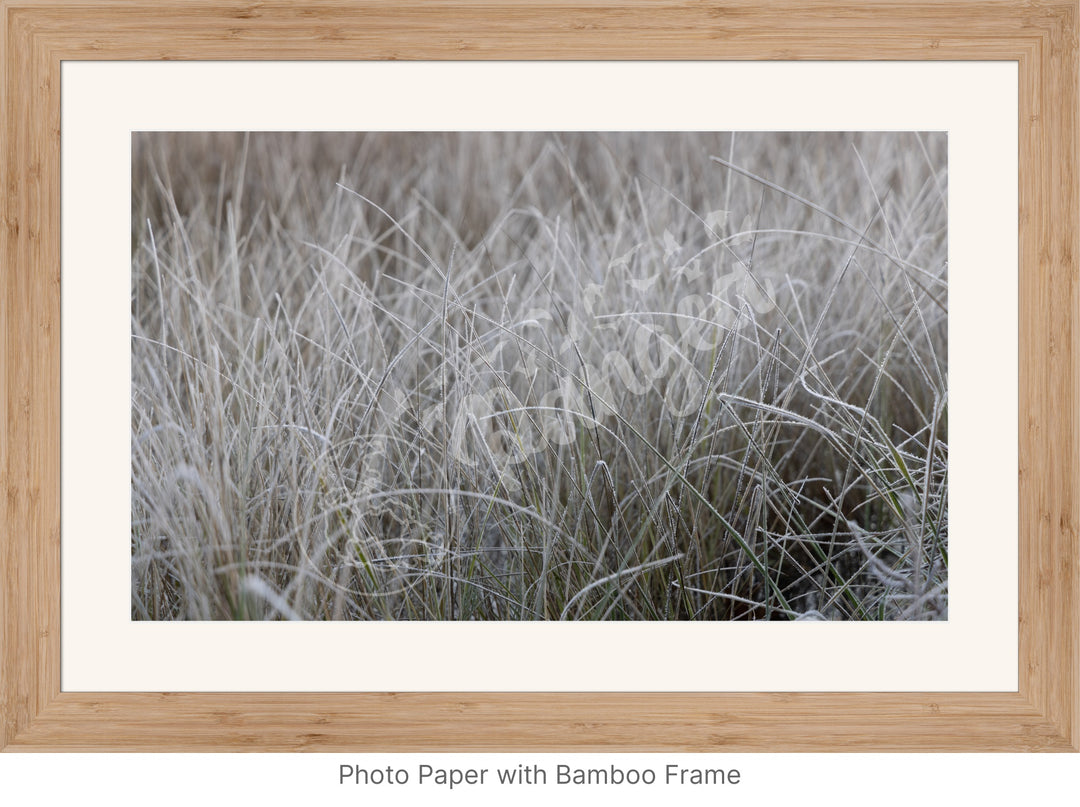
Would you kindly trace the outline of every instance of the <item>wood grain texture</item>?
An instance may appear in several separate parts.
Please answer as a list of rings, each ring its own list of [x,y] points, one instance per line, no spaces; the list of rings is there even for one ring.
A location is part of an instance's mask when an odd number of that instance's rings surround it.
[[[939,2],[782,0],[772,2],[442,1],[272,2],[0,1],[0,78],[3,84],[0,184],[0,421],[0,748],[15,750],[695,750],[1076,750],[1080,745],[1080,565],[1078,559],[1077,439],[1080,416],[1077,314],[1078,199],[1077,2],[994,0]],[[1020,63],[1020,464],[1018,478],[1020,513],[1019,693],[806,694],[269,694],[63,693],[60,688],[59,71],[63,59],[1002,59]]]

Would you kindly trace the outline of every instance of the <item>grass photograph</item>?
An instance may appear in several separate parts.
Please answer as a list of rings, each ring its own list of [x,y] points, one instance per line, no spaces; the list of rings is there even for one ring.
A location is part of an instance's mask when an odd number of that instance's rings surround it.
[[[138,620],[940,620],[948,619],[948,140],[944,132],[135,132],[131,143],[131,619]]]

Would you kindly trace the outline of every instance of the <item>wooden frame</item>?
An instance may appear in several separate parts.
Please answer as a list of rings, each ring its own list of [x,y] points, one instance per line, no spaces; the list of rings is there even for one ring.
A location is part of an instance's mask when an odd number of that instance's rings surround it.
[[[616,750],[769,751],[832,750],[1075,750],[1080,748],[1080,631],[1077,469],[1080,416],[1077,316],[1078,205],[1077,0],[955,0],[933,4],[881,0],[844,4],[829,0],[644,0],[438,0],[405,4],[392,0],[150,2],[146,0],[0,0],[3,84],[2,159],[0,433],[0,748],[15,750],[205,751]],[[60,444],[59,325],[60,67],[63,60],[249,59],[768,59],[1009,60],[1019,63],[1020,216],[1019,693],[515,694],[336,694],[64,693],[60,687]]]

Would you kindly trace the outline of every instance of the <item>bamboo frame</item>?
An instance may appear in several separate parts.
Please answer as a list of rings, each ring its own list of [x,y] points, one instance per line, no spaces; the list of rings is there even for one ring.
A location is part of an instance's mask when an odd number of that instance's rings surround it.
[[[622,0],[436,0],[424,3],[375,0],[150,2],[146,0],[0,0],[3,79],[0,301],[0,483],[0,748],[11,750],[209,751],[626,750],[746,751],[855,750],[1077,750],[1080,746],[1080,632],[1077,469],[1080,416],[1077,317],[1078,199],[1077,0],[953,0],[934,4],[879,0],[847,4],[831,0]],[[64,693],[60,687],[60,443],[59,324],[60,64],[64,59],[782,59],[1009,60],[1018,62],[1020,82],[1020,422],[1019,693],[514,694],[338,694]]]

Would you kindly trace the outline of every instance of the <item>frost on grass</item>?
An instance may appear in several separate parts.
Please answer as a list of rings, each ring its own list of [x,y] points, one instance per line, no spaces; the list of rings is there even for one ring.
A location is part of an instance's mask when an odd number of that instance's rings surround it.
[[[947,617],[947,181],[944,134],[547,134],[145,134],[133,137],[132,286],[132,617],[138,619],[941,619]]]

